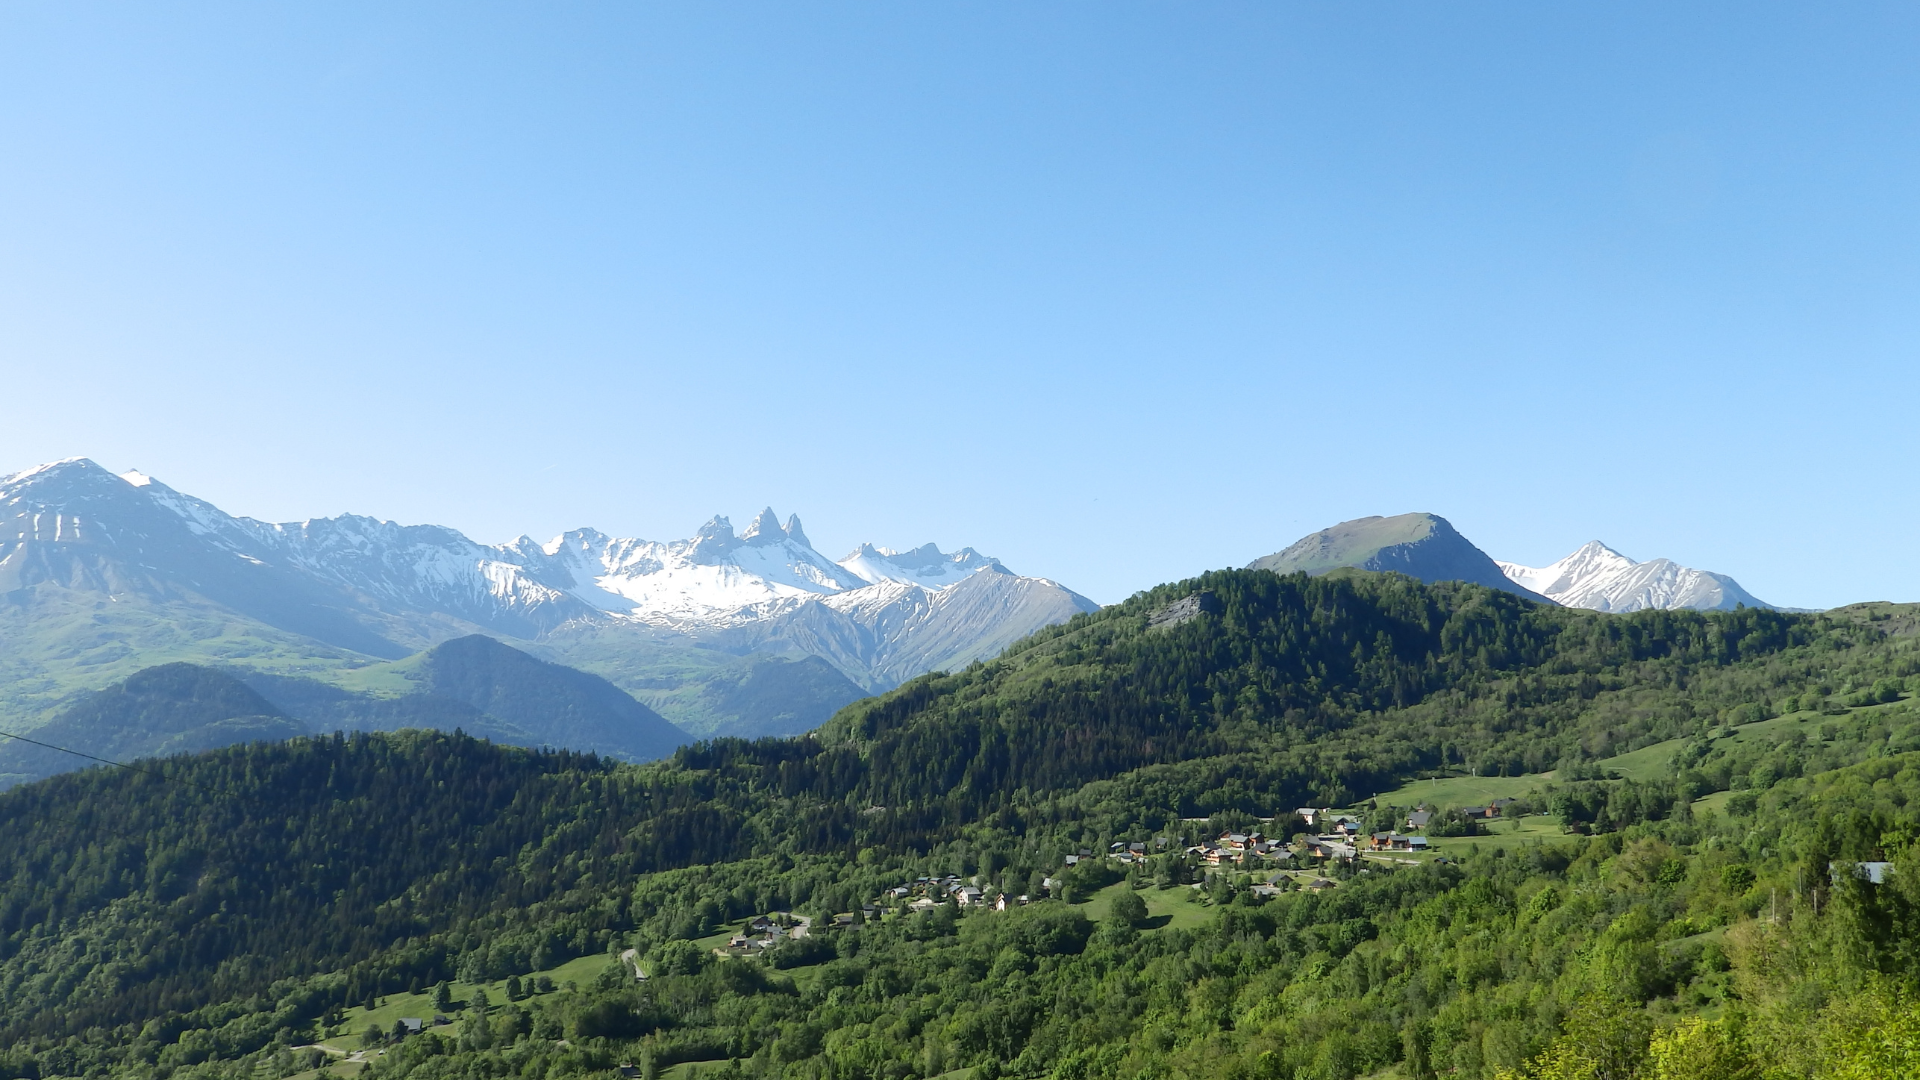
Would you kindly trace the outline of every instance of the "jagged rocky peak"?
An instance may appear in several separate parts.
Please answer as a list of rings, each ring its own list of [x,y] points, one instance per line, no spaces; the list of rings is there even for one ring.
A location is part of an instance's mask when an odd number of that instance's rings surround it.
[[[790,540],[803,547],[811,547],[797,515],[790,515],[784,527],[780,522],[778,516],[770,506],[760,512],[738,536],[737,543],[761,547]],[[696,539],[704,539],[708,530],[715,529],[715,523],[725,524],[728,520],[724,517],[715,517]]]
[[[717,514],[698,530],[692,539],[690,554],[697,559],[703,557],[719,557],[739,545],[728,517]]]
[[[770,506],[761,511],[741,535],[741,540],[746,543],[759,546],[778,542],[787,538],[785,531],[781,527],[777,516]]]
[[[887,557],[897,565],[908,567],[922,567],[931,566],[947,561],[947,557],[938,548],[936,544],[929,542],[919,547],[902,552],[886,551]]]
[[[935,588],[944,587],[982,570],[1006,571],[996,558],[986,557],[969,547],[950,554],[944,553],[932,542],[903,552],[863,542],[856,550],[839,561],[841,567],[872,584],[885,581],[904,582]]]

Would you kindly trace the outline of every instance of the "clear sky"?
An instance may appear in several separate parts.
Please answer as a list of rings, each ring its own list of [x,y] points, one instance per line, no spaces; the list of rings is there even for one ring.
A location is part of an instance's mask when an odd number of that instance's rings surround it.
[[[1437,511],[1494,556],[1539,564],[1590,540],[1732,574],[1762,599],[1803,607],[1919,596],[1920,9],[1910,4],[1261,3],[8,5],[0,8],[0,473],[71,455],[144,471],[233,512],[282,521],[349,511],[454,526],[485,542],[588,525],[621,535],[681,538],[714,513],[799,512],[818,547],[836,557],[856,543],[969,545],[1109,603],[1160,581],[1250,560],[1339,519]]]

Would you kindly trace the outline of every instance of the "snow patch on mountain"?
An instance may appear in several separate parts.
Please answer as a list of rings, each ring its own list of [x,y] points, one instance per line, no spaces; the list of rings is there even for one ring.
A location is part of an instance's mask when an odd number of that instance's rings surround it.
[[[1536,568],[1500,561],[1501,570],[1515,583],[1567,606],[1612,612],[1627,612],[1648,609],[1731,610],[1738,606],[1771,607],[1751,595],[1729,576],[1682,566],[1664,558],[1640,563],[1595,540],[1550,565]]]

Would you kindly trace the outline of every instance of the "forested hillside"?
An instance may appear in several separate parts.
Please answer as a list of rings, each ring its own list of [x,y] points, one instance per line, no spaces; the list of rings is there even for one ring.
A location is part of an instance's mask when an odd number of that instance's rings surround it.
[[[1920,729],[1904,682],[1920,671],[1913,610],[1881,605],[1816,617],[1756,611],[1610,615],[1542,607],[1494,590],[1354,572],[1315,578],[1237,570],[1166,587],[1029,638],[1000,659],[851,705],[812,739],[709,742],[641,767],[423,732],[321,737],[171,759],[140,771],[89,770],[0,793],[0,1074],[282,1075],[312,1068],[305,1044],[345,1032],[379,1050],[374,1077],[543,1076],[729,1059],[742,1075],[838,1077],[1029,1076],[1486,1077],[1503,1068],[1579,1077],[1578,1062],[1611,1055],[1618,1076],[1828,1075],[1915,1024],[1904,995],[1920,986],[1920,889],[1898,872],[1920,827]],[[1406,813],[1367,800],[1413,776],[1557,770],[1509,812],[1529,831],[1460,841],[1449,857],[1329,865],[1324,895],[1185,851],[1225,828],[1288,829],[1293,806],[1341,804],[1390,828]],[[1037,902],[1005,911],[876,904],[887,887],[944,874]],[[452,1024],[401,1040],[361,1030],[389,995],[421,1003],[443,981]],[[817,930],[758,957],[713,955],[745,918],[781,910],[808,916]],[[1783,713],[1824,718],[1818,736],[1758,742],[1718,737]],[[1612,780],[1602,760],[1677,739],[1660,774]],[[606,973],[535,993],[536,980],[583,956]],[[1151,856],[1129,865],[1067,856],[1140,841]],[[1676,1072],[1661,1063],[1688,1053],[1724,1071]],[[1858,862],[1892,863],[1875,885],[1851,873]],[[611,957],[627,949],[651,977],[640,983]],[[512,976],[504,1000],[483,1001],[478,986]]]

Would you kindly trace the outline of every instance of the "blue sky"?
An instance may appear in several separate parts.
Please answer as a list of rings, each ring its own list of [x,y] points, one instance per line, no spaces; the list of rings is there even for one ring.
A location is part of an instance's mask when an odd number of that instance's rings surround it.
[[[1497,557],[1544,563],[1590,539],[1733,574],[1761,598],[1794,606],[1919,597],[1916,403],[1920,403],[1920,10],[1908,5],[1262,4],[675,5],[7,5],[0,21],[0,473],[72,454],[148,472],[237,513],[287,520],[349,511],[456,526],[488,542],[589,524],[624,536],[684,537],[711,513],[800,512],[818,546],[968,544],[1109,603],[1156,582],[1254,558],[1346,517],[1431,509]]]

